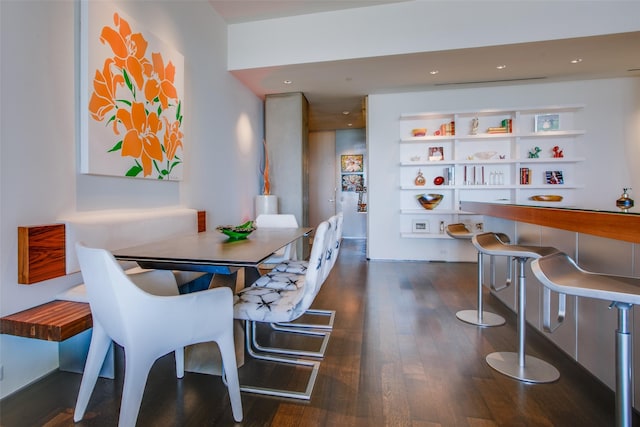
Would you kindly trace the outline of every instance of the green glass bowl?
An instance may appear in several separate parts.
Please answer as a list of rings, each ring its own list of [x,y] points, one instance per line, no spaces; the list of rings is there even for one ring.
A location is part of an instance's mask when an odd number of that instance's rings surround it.
[[[239,240],[246,239],[256,228],[253,223],[253,221],[249,221],[243,224],[235,226],[230,225],[220,226],[216,227],[216,229],[227,236],[231,240]]]

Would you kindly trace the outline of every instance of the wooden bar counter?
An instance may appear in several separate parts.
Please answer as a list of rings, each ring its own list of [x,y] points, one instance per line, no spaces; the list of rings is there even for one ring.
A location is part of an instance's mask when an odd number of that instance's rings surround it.
[[[636,209],[629,212],[620,212],[570,208],[557,208],[551,207],[479,202],[469,202],[461,201],[461,210],[498,218],[544,226],[634,243],[640,243],[640,211]]]

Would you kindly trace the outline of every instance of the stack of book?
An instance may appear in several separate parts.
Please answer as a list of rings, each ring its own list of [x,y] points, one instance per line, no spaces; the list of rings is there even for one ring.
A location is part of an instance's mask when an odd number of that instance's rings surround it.
[[[531,184],[531,170],[528,168],[520,168],[520,184],[522,185],[526,185]]]
[[[455,123],[456,122],[452,121],[451,122],[443,124],[440,127],[434,134],[438,136],[454,136],[455,134]]]
[[[491,134],[502,133],[512,133],[512,119],[505,119],[501,121],[501,126],[497,127],[489,127],[487,131],[487,132]]]

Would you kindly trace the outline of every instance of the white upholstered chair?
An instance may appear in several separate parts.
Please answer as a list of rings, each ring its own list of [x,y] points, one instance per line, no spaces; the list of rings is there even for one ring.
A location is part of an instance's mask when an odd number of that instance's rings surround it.
[[[76,248],[93,318],[93,330],[89,352],[81,383],[74,416],[76,422],[83,418],[101,366],[112,340],[124,348],[125,356],[124,384],[118,426],[135,426],[149,370],[158,358],[176,350],[177,377],[183,376],[183,347],[191,344],[214,341],[218,344],[222,357],[234,419],[242,421],[242,411],[233,338],[233,297],[230,288],[220,288],[184,295],[161,296],[148,293],[146,284],[138,286],[130,280],[110,252],[102,249],[89,248],[77,242]],[[157,286],[151,284],[153,293],[161,293]],[[174,293],[170,286],[165,289],[170,294]]]
[[[256,219],[255,224],[257,228],[298,228],[299,226],[294,214],[260,214]],[[296,246],[296,242],[291,243],[275,253],[262,263],[266,266],[277,264],[285,260],[297,259]]]
[[[321,287],[331,271],[337,259],[341,245],[343,224],[343,213],[341,212],[327,219],[330,227],[329,234],[329,241],[325,253],[325,259],[328,261],[324,263],[322,273]],[[326,322],[320,323],[300,321],[294,322],[279,322],[273,325],[274,329],[283,331],[290,330],[285,328],[299,328],[308,329],[331,330],[333,327],[336,312],[333,310],[309,308],[305,314],[313,316],[320,316],[329,318]],[[305,274],[308,265],[308,261],[300,260],[290,260],[282,262],[274,267],[274,271],[302,274]]]
[[[326,253],[330,238],[328,222],[324,221],[316,228],[314,242],[305,274],[299,274],[283,272],[271,272],[262,276],[250,286],[238,292],[234,304],[234,318],[245,320],[247,352],[256,359],[309,367],[311,371],[304,391],[287,390],[241,385],[242,391],[275,396],[309,400],[319,368],[319,361],[278,356],[280,354],[306,356],[319,356],[308,351],[257,346],[256,337],[256,323],[260,322],[265,323],[286,322],[294,320],[304,314],[313,302],[323,280],[323,268],[326,262]],[[305,331],[307,335],[316,335],[323,338],[319,353],[323,354],[329,338],[329,332],[320,333]]]

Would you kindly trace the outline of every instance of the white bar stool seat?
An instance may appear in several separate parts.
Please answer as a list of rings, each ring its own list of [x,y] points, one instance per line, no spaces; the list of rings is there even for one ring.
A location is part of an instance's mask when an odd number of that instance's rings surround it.
[[[616,359],[615,363],[616,375],[616,426],[632,426],[632,399],[631,382],[632,374],[631,355],[632,339],[630,331],[630,310],[633,305],[640,304],[640,278],[635,278],[594,273],[583,270],[567,255],[563,253],[557,253],[532,261],[531,265],[532,271],[545,287],[544,292],[543,322],[545,330],[551,332],[557,328],[560,324],[552,326],[550,312],[550,290],[560,294],[558,322],[562,323],[564,319],[565,297],[569,295],[612,301],[611,307],[615,307],[618,311],[618,326],[616,332]]]
[[[518,349],[516,353],[512,352],[495,352],[486,356],[486,361],[492,368],[505,375],[521,381],[535,383],[546,383],[556,381],[560,376],[557,369],[543,360],[525,354],[525,338],[526,318],[525,311],[526,303],[525,280],[525,265],[528,259],[535,259],[558,252],[554,247],[543,247],[505,244],[495,233],[483,233],[472,236],[472,242],[477,249],[487,255],[500,256],[512,256],[518,264],[518,285],[516,289],[516,296],[518,305],[517,316]]]
[[[456,317],[463,322],[483,327],[490,327],[505,325],[505,319],[501,316],[497,314],[483,310],[483,256],[482,252],[478,251],[477,256],[477,310],[461,310],[456,313]],[[456,223],[454,224],[449,224],[446,229],[446,233],[451,237],[455,239],[468,240],[470,241],[474,233],[469,230],[464,223]],[[511,259],[509,259],[509,275],[506,286],[499,288],[495,288],[495,268],[494,257],[491,257],[490,265],[491,271],[491,288],[497,291],[501,290],[510,284],[511,274]],[[504,234],[500,233],[499,236],[504,242],[509,243],[509,238]]]

